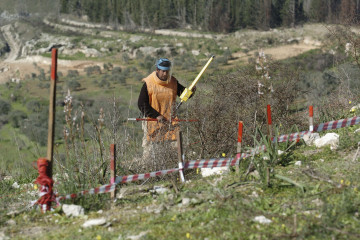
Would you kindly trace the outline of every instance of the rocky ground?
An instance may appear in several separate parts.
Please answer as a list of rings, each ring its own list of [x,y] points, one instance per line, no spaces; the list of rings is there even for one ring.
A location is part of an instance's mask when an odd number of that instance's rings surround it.
[[[10,52],[0,62],[0,83],[4,83],[12,79],[15,81],[20,81],[24,79],[26,74],[37,73],[39,68],[49,69],[50,63],[50,59],[42,56],[44,53],[48,53],[52,46],[58,47],[61,53],[70,56],[80,52],[86,56],[88,60],[74,61],[76,60],[58,61],[58,67],[59,71],[66,72],[69,70],[77,70],[81,73],[84,73],[84,68],[93,65],[104,66],[102,61],[92,59],[100,57],[108,52],[107,46],[114,43],[104,42],[104,47],[99,50],[83,45],[77,46],[72,43],[70,38],[65,36],[61,37],[43,33],[35,39],[23,40],[17,31],[20,28],[17,23],[1,26],[1,32],[10,48]],[[323,36],[327,30],[322,26],[318,25],[306,26],[293,30],[274,30],[265,32],[245,31],[241,31],[227,35],[203,34],[191,32],[185,32],[165,29],[150,31],[154,34],[185,38],[204,38],[213,39],[217,41],[221,39],[229,39],[233,38],[236,43],[240,41],[242,50],[233,52],[230,59],[229,64],[233,66],[242,62],[246,63],[249,57],[253,57],[259,51],[263,51],[274,59],[279,60],[298,55],[303,53],[309,50],[321,47],[322,43],[314,35],[312,28],[320,29],[317,37]],[[119,34],[105,26],[62,19],[58,22],[53,22],[48,19],[44,19],[43,23],[66,34],[70,32],[77,33],[81,33],[88,36],[101,37],[112,39]],[[137,49],[128,49],[124,43],[123,51],[128,53],[130,57],[135,55],[138,50],[143,51],[144,54],[152,54],[160,49],[149,46],[144,46]],[[271,41],[265,39],[274,39],[278,42],[277,46],[272,46],[268,44],[267,47],[256,47],[257,40],[266,41]],[[134,33],[129,40],[135,42],[143,39],[142,33],[137,37]],[[200,51],[195,49],[191,52],[195,55],[199,55]],[[180,47],[178,51],[182,52],[181,48],[182,44],[176,44]],[[149,32],[149,29],[143,29],[142,32]],[[47,46],[35,47],[46,43]],[[230,48],[236,48],[236,46],[227,46]],[[164,48],[163,51],[172,51]],[[248,41],[248,45],[243,43]]]

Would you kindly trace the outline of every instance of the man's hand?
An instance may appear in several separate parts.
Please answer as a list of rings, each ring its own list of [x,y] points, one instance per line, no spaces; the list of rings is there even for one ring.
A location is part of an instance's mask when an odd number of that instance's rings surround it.
[[[160,115],[156,118],[158,120],[156,121],[163,123],[167,121],[167,120],[164,116]]]
[[[191,95],[194,95],[196,91],[196,87],[195,85],[192,89],[193,94]]]

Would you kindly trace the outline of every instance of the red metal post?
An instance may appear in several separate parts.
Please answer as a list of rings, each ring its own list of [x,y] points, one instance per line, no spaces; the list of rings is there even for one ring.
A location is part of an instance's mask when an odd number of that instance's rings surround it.
[[[237,150],[237,154],[241,155],[242,142],[243,130],[243,122],[241,121],[239,121],[238,126],[238,133]],[[239,166],[237,165],[236,165],[236,171],[238,174],[239,170]],[[239,162],[240,164],[240,161]]]
[[[313,131],[313,106],[309,106],[309,131]]]
[[[271,107],[268,103],[267,108],[267,112],[268,128],[268,133],[270,140],[272,137],[272,122],[271,111]]]
[[[111,177],[110,180],[110,184],[114,184],[115,183],[116,173],[116,146],[115,144],[111,144],[110,147],[110,173]],[[113,200],[116,196],[116,187],[111,193],[111,197]]]

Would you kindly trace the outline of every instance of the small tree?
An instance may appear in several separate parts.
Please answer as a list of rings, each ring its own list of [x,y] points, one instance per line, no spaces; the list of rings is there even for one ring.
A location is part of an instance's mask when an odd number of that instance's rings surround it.
[[[21,125],[22,120],[26,119],[27,117],[26,113],[22,111],[18,110],[16,110],[11,112],[10,113],[8,119],[11,124],[14,128],[19,128]]]
[[[10,103],[4,100],[0,99],[0,115],[6,115],[10,112],[11,108],[11,107]]]
[[[74,91],[78,90],[81,86],[81,84],[75,79],[70,80],[67,84],[68,88],[73,91]]]

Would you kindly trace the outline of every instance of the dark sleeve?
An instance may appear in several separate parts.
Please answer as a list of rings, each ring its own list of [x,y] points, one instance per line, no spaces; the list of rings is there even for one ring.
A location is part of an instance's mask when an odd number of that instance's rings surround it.
[[[149,99],[147,87],[146,83],[144,83],[140,92],[138,100],[138,107],[141,112],[143,116],[152,118],[156,118],[161,114],[158,112],[153,108],[152,108],[149,102]]]
[[[186,88],[177,81],[177,96],[180,96],[185,89]]]

